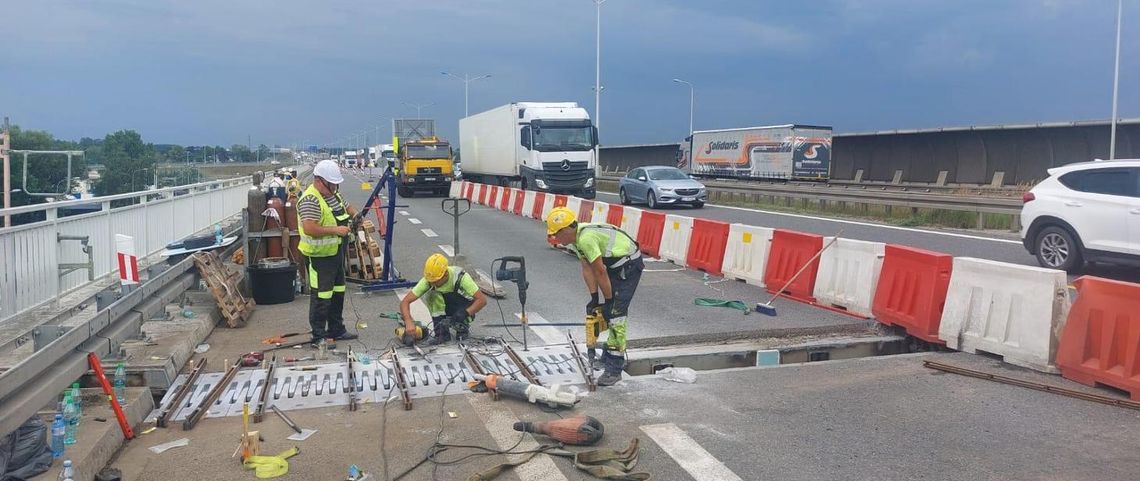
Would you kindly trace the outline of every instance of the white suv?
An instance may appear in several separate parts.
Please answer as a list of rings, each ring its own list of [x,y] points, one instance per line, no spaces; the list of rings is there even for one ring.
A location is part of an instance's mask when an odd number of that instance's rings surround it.
[[[1021,218],[1023,244],[1042,266],[1072,272],[1080,270],[1086,261],[1121,263],[1140,263],[1140,160],[1124,160],[1108,161],[1098,160],[1067,165],[1047,170],[1050,176],[1025,194]]]

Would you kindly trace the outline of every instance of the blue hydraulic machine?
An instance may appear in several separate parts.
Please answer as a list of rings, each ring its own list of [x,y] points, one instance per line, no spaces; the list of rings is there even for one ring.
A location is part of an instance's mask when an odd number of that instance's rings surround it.
[[[390,164],[385,169],[380,179],[376,184],[361,211],[361,218],[366,217],[374,202],[379,202],[381,190],[387,188],[387,200],[384,236],[382,278],[362,285],[361,290],[367,292],[389,290],[410,287],[416,283],[397,276],[394,268],[392,247],[397,207],[408,207],[396,205],[396,179]]]

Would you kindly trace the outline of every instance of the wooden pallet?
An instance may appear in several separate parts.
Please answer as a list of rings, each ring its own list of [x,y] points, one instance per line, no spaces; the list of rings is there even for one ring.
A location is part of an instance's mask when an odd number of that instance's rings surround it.
[[[347,277],[355,281],[364,282],[382,279],[382,272],[383,259],[380,246],[375,237],[375,226],[370,220],[364,220],[353,239],[347,244],[345,264]]]
[[[215,299],[220,310],[229,327],[234,328],[242,327],[248,322],[256,303],[251,299],[247,299],[238,288],[241,277],[240,273],[232,271],[225,267],[216,253],[212,252],[198,252],[193,255],[195,264],[207,287]]]

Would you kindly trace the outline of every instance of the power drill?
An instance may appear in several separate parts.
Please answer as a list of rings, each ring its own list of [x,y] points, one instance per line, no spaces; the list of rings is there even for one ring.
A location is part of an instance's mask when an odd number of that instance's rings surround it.
[[[598,336],[604,331],[608,330],[608,323],[603,316],[601,307],[596,307],[592,313],[587,315],[585,319],[586,338],[587,356],[592,370],[594,366],[594,362],[597,357],[597,352],[596,347]]]

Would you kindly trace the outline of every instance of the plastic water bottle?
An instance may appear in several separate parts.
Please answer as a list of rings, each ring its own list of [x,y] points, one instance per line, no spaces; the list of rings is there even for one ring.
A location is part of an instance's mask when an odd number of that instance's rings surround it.
[[[126,376],[124,362],[118,362],[114,375],[114,379],[113,383],[114,389],[114,394],[120,405],[120,406],[125,405],[125,398]]]
[[[214,233],[216,244],[221,245],[224,239],[224,235],[220,224],[215,224],[214,229]]]
[[[63,462],[63,468],[60,473],[58,479],[65,481],[73,481],[74,474],[73,469],[72,460],[68,459]]]
[[[77,431],[79,422],[79,416],[74,403],[69,392],[69,394],[65,396],[63,417],[65,425],[65,434],[64,443],[67,445],[75,444]]]
[[[319,360],[323,360],[327,359],[327,341],[323,338],[318,341],[318,350],[316,358]]]
[[[53,456],[57,458],[62,456],[64,454],[65,444],[66,426],[63,418],[63,414],[55,414],[52,426],[52,440],[51,444]]]
[[[82,400],[79,383],[77,382],[72,384],[70,393],[77,412],[81,420],[83,411],[82,404]]]

